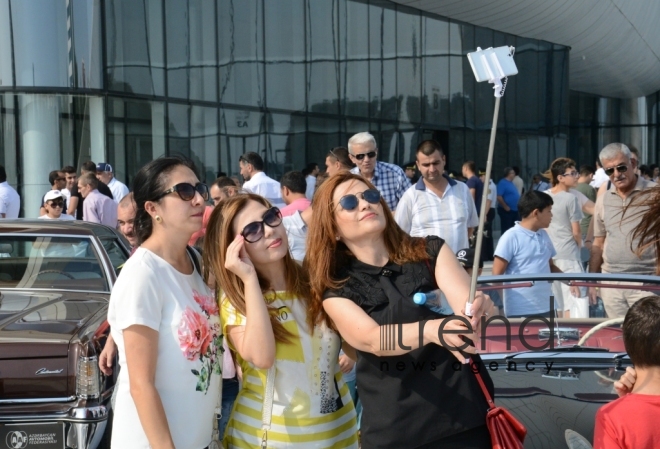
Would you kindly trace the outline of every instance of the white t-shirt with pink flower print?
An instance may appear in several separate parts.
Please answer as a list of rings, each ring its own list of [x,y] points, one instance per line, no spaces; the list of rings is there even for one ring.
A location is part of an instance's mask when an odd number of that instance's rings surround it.
[[[111,447],[115,449],[150,448],[130,392],[123,331],[133,325],[144,325],[159,332],[158,354],[155,378],[156,386],[163,404],[173,441],[177,449],[203,449],[211,442],[214,411],[221,395],[222,361],[222,331],[217,304],[212,291],[204,283],[200,275],[194,269],[191,275],[182,274],[161,258],[148,250],[140,247],[125,264],[111,294],[108,315],[112,335],[118,347],[120,372],[118,378]]]

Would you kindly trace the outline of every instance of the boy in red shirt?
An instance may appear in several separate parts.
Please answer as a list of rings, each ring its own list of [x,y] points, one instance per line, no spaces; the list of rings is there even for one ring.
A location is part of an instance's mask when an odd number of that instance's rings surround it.
[[[596,416],[594,443],[594,449],[628,448],[633,449],[660,449],[660,433],[657,428],[660,417],[660,296],[650,296],[640,300],[632,306],[626,314],[623,326],[623,335],[625,347],[636,371],[636,380],[630,393],[600,408]]]

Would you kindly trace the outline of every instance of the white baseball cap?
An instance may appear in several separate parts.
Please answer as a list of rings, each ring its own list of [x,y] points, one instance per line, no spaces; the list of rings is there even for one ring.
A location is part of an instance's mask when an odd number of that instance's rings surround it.
[[[48,192],[47,192],[44,198],[44,201],[48,201],[53,200],[59,198],[63,198],[64,196],[60,190],[52,190]]]

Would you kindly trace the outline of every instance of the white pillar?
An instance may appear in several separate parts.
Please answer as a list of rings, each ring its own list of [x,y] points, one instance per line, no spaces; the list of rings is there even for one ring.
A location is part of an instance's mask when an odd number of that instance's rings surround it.
[[[24,216],[29,219],[38,217],[42,197],[51,187],[48,181],[49,172],[61,168],[61,150],[59,146],[59,128],[60,98],[53,95],[34,94],[19,95],[21,143],[22,150],[21,154],[23,171],[23,196],[21,200],[24,205]]]
[[[105,129],[105,118],[104,99],[101,97],[89,97],[90,144],[90,159],[96,163],[103,162],[107,162],[105,147],[105,138],[106,134]]]

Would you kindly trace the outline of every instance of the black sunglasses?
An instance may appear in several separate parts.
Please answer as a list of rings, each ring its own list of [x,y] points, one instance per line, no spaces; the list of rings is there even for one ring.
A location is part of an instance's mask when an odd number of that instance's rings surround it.
[[[624,164],[621,164],[615,167],[604,169],[604,171],[607,176],[611,176],[614,173],[615,169],[620,173],[624,173],[628,170],[628,166]]]
[[[64,205],[64,201],[62,200],[58,201],[52,201],[48,204],[52,207],[63,207]]]
[[[375,158],[377,153],[376,151],[372,151],[367,153],[357,154],[353,155],[357,160],[362,161],[365,157],[366,156],[370,158],[371,159]]]
[[[206,202],[209,197],[209,189],[207,185],[202,183],[198,183],[194,186],[189,183],[180,183],[165,191],[156,197],[153,201],[158,201],[163,197],[171,193],[176,192],[182,200],[187,201],[191,201],[195,196],[195,192],[199,193]]]
[[[265,212],[262,217],[263,221],[257,221],[250,223],[243,228],[241,234],[247,243],[254,243],[260,240],[264,237],[265,230],[264,225],[274,228],[278,226],[282,223],[282,216],[280,210],[276,207],[272,207]]]
[[[380,192],[375,189],[368,189],[363,192],[355,194],[349,194],[344,196],[339,200],[339,204],[343,209],[347,211],[351,211],[355,209],[359,204],[359,200],[357,195],[361,195],[364,200],[371,204],[377,204],[380,202],[381,196]]]

